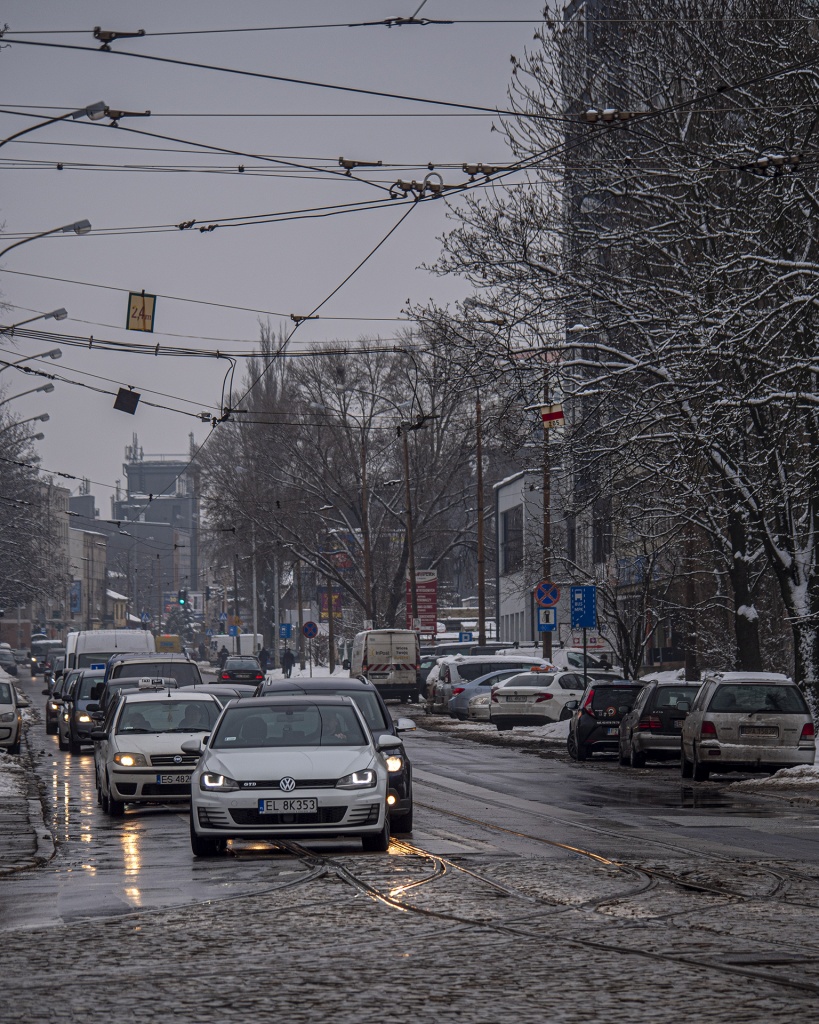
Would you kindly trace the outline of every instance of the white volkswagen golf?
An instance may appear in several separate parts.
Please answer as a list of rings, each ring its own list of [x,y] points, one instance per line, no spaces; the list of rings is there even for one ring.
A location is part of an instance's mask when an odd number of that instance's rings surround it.
[[[193,854],[199,858],[224,853],[228,839],[294,839],[360,837],[366,850],[385,851],[389,844],[389,822],[386,803],[390,780],[384,755],[400,746],[400,739],[387,733],[373,737],[355,702],[350,697],[314,695],[240,699],[227,705],[209,737],[183,744],[184,752],[203,752],[192,778],[190,835]]]

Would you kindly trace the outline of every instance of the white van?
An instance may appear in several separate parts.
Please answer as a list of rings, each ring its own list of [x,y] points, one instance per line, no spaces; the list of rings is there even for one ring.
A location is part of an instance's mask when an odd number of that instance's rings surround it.
[[[145,630],[113,629],[115,630],[90,630],[70,632],[66,639],[66,669],[87,668],[93,665],[105,665],[111,656],[118,653],[135,653],[156,652],[154,635],[149,631]]]
[[[224,634],[215,634],[209,638],[210,650],[214,661],[218,659],[218,653],[224,645],[231,655],[235,654],[255,656],[263,646],[263,634],[242,633],[235,636]]]
[[[414,631],[403,629],[380,629],[363,631],[357,634],[353,641],[350,672],[352,678],[362,677],[373,683],[384,698],[414,699],[419,693],[420,648],[418,636]]]

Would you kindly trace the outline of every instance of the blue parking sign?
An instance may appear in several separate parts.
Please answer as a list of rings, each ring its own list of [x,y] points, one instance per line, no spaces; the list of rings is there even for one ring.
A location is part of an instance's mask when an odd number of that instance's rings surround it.
[[[279,638],[285,640],[291,639],[292,635],[292,623],[279,623]]]
[[[571,629],[597,629],[597,587],[593,586],[571,586],[570,593]]]

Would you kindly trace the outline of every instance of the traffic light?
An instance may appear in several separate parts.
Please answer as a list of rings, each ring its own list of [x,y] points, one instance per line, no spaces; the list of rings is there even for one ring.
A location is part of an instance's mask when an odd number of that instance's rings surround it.
[[[187,597],[187,593],[185,589],[180,589],[178,593],[178,604],[183,607],[186,605]]]

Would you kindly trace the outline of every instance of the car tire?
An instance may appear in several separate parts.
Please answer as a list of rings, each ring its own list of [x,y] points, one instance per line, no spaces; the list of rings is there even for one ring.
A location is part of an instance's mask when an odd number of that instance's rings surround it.
[[[622,751],[622,746],[618,751],[618,759],[620,766],[628,766],[630,763],[630,759],[628,755],[624,755]]]
[[[634,748],[632,743],[630,750],[629,763],[632,768],[640,769],[645,767],[647,758],[645,753],[636,751]]]
[[[68,743],[68,749],[71,755],[79,755],[81,752],[81,744],[77,741],[73,739],[69,732]]]
[[[577,747],[574,735],[570,732],[567,738],[567,751],[572,759],[577,761]]]
[[[681,777],[684,779],[691,779],[693,776],[693,764],[685,757],[684,749],[681,744]]]
[[[69,745],[64,741],[62,733],[58,728],[58,746],[61,751],[66,751],[69,749]]]
[[[108,815],[108,795],[100,787],[99,794],[99,802],[102,810],[105,815]]]
[[[404,834],[411,833],[413,828],[413,807],[410,810],[399,816],[391,816],[390,821],[390,826],[391,832],[398,834]]]
[[[58,734],[58,728],[56,724],[51,724],[47,717],[46,722],[46,735],[54,735]]]
[[[9,754],[14,755],[20,755],[21,751],[21,743],[19,737],[16,742],[8,748]]]
[[[362,846],[365,851],[370,852],[386,852],[389,846],[390,838],[390,827],[389,816],[385,814],[384,826],[380,832],[362,836]]]
[[[199,836],[194,827],[193,820],[194,808],[191,808],[190,829],[190,842],[193,855],[198,858],[204,858],[220,856],[226,852],[226,840],[220,840],[207,838]]]
[[[495,724],[498,731],[511,731],[514,727],[508,723],[500,721],[496,721]]]
[[[576,761],[584,761],[588,759],[588,753],[584,746],[575,739],[576,755]]]
[[[710,774],[710,766],[702,763],[698,760],[696,749],[694,749],[694,759],[692,767],[692,778],[696,781],[708,781]]]

